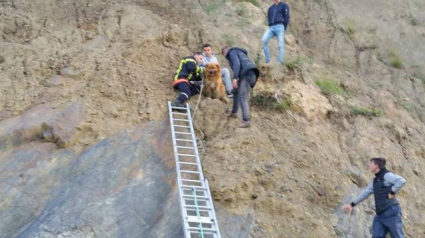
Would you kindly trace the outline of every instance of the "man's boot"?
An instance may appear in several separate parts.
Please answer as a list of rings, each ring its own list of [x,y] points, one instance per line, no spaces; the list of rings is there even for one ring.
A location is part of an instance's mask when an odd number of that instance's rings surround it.
[[[172,109],[180,112],[184,112],[187,110],[183,109],[179,109],[182,108],[186,108],[186,105],[181,102],[182,101],[177,100],[171,103],[172,108],[173,107],[180,107],[177,109],[178,108],[174,109],[174,108]]]
[[[230,112],[232,113],[228,114],[229,117],[235,119],[237,118],[237,113]]]
[[[241,121],[243,122],[239,124],[239,128],[249,128],[251,126],[249,121]]]

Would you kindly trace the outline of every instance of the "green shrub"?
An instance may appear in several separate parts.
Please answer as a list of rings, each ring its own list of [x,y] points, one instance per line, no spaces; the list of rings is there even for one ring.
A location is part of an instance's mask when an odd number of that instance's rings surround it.
[[[351,109],[351,113],[356,116],[358,115],[362,115],[368,117],[381,117],[382,115],[382,111],[380,109],[372,108],[364,108],[354,107],[352,108]]]
[[[260,7],[261,5],[259,1],[260,0],[242,0],[245,2],[249,2],[256,6],[256,7]]]
[[[220,7],[220,3],[217,2],[213,2],[209,4],[204,7],[204,11],[209,15],[210,15],[216,11]]]
[[[253,106],[256,106],[262,109],[270,109],[274,108],[277,101],[271,93],[265,92],[260,92],[255,95],[251,97],[251,102]]]
[[[252,105],[264,110],[268,110],[277,111],[281,112],[286,110],[290,110],[293,104],[291,98],[285,98],[283,101],[279,102],[273,94],[274,93],[268,92],[260,92],[253,96],[252,96],[250,100]]]
[[[353,36],[355,33],[356,32],[355,27],[355,23],[352,21],[348,21],[350,22],[346,22],[342,28],[343,32],[344,32],[350,36]]]
[[[244,18],[241,18],[241,20],[240,18],[236,24],[236,26],[240,27],[238,28],[243,28],[250,25],[251,23],[248,19]]]
[[[392,67],[400,69],[404,67],[403,61],[402,60],[394,51],[390,51],[389,55],[390,57],[390,64]]]
[[[260,65],[261,57],[261,53],[259,52],[258,51],[256,55],[255,62],[255,63],[258,68]]]
[[[292,100],[290,99],[292,98],[287,98],[285,99],[281,102],[276,104],[276,110],[280,111],[289,110],[290,110],[293,104]]]
[[[416,18],[412,17],[411,16],[410,23],[412,26],[417,26],[418,24],[418,20]]]
[[[233,35],[225,34],[223,34],[222,37],[224,40],[226,45],[231,46],[235,44],[235,39]]]
[[[324,95],[329,95],[335,94],[342,95],[346,94],[345,90],[339,86],[336,82],[330,79],[325,78],[323,79],[319,79],[315,81],[316,85],[318,85]]]
[[[246,7],[243,5],[239,6],[236,9],[237,16],[238,15],[242,17],[247,17],[248,15]]]
[[[390,63],[394,68],[398,68],[399,69],[403,68],[403,61],[399,58],[394,58],[392,59],[391,59]]]
[[[405,111],[412,112],[414,109],[414,104],[407,100],[404,100],[399,103],[399,104],[405,108],[407,110]]]
[[[287,62],[286,65],[287,69],[293,71],[296,67],[296,62],[294,61],[290,62]]]
[[[290,70],[294,70],[296,68],[300,68],[304,65],[303,64],[307,62],[307,63],[312,64],[311,59],[298,56],[296,60],[287,62],[285,64],[289,71]]]

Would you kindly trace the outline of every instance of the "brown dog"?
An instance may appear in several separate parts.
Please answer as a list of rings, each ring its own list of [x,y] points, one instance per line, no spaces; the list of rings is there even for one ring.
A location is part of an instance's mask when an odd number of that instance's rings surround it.
[[[215,99],[220,99],[223,103],[228,103],[229,101],[226,95],[226,90],[221,78],[221,68],[219,64],[213,63],[209,63],[206,65],[205,72],[205,79],[203,93],[204,96],[209,97]]]

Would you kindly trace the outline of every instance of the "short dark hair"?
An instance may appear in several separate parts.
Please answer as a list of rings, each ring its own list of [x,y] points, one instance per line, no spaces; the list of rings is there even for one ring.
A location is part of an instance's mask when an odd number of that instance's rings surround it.
[[[194,51],[193,56],[202,55],[202,52],[195,52]]]
[[[206,44],[203,45],[203,48],[211,47],[212,48],[211,44],[206,43]]]
[[[377,164],[380,169],[381,169],[385,167],[386,165],[386,159],[382,158],[372,158],[370,161],[374,163],[376,166]]]
[[[227,51],[231,49],[233,47],[229,46],[225,46],[224,48],[223,46],[221,53],[222,51],[223,56],[224,55],[224,51],[227,50]]]

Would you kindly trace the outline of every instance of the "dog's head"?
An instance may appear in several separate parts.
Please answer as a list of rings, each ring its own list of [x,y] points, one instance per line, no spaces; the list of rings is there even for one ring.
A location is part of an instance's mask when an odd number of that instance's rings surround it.
[[[221,73],[221,68],[219,64],[213,63],[208,63],[206,66],[206,68],[205,73],[207,77],[209,76],[213,76],[220,75]]]

